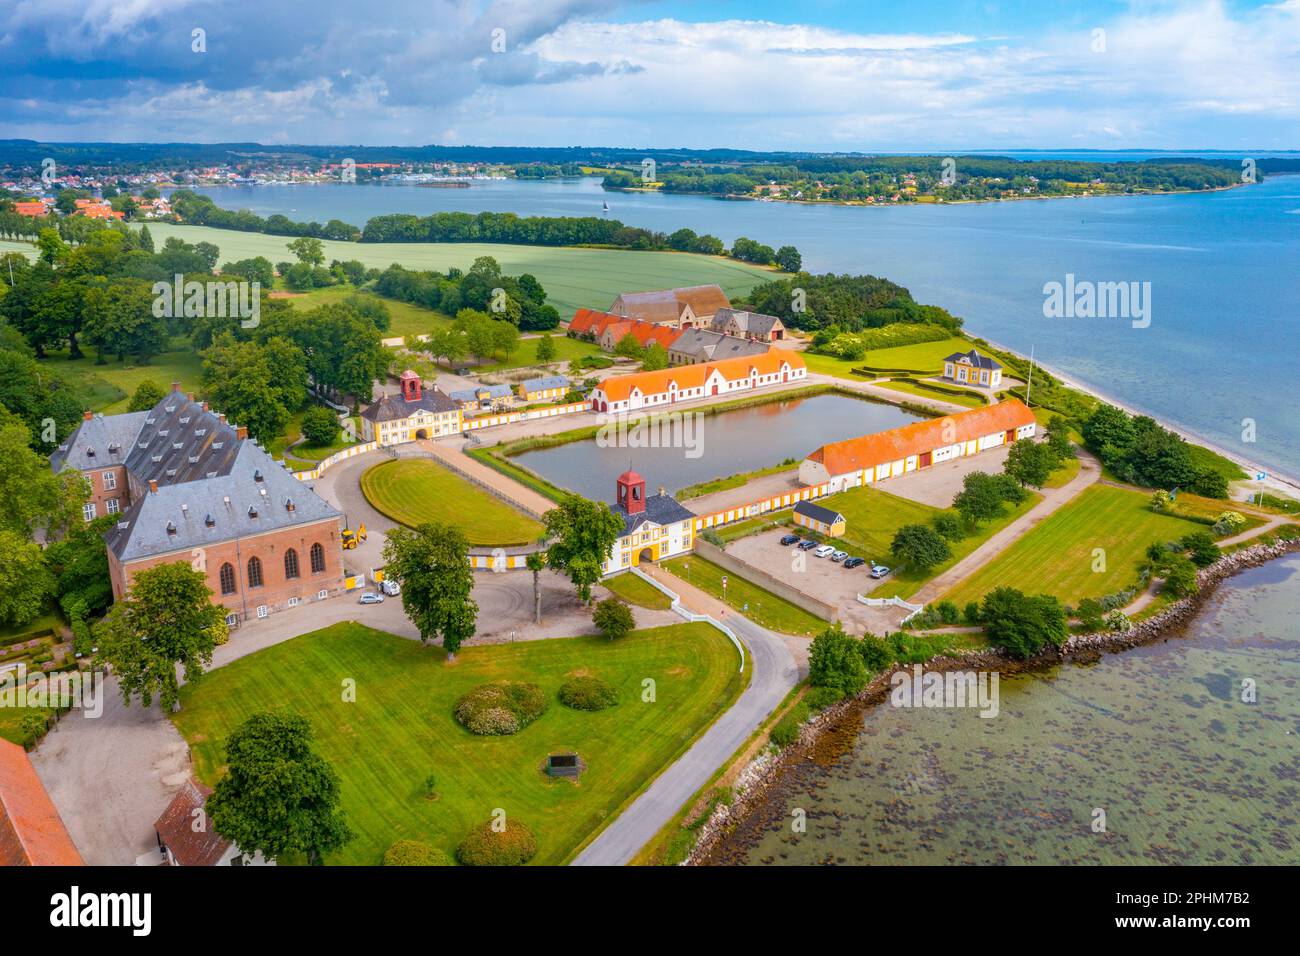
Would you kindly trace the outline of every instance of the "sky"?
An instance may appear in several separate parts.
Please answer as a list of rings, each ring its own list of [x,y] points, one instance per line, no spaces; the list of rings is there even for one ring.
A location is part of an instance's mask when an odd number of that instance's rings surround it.
[[[963,0],[711,0],[309,0],[0,0],[0,137],[54,141],[232,142],[403,145],[433,144],[668,147],[827,151],[926,149],[1300,149],[1300,0],[971,1]]]

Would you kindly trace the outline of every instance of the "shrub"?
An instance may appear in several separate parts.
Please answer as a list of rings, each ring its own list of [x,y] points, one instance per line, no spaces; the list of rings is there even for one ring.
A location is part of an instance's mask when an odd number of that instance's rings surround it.
[[[1028,658],[1048,644],[1060,646],[1068,635],[1068,622],[1063,608],[1055,597],[1048,595],[1029,597],[1014,588],[1000,587],[986,595],[981,613],[989,642],[1008,651],[1013,657]]]
[[[1224,511],[1218,517],[1211,531],[1218,536],[1228,536],[1238,533],[1245,527],[1246,519],[1240,513],[1233,511]]]
[[[526,825],[512,819],[506,821],[504,828],[498,833],[490,821],[473,829],[457,849],[456,855],[459,862],[468,866],[515,866],[525,864],[536,855],[537,849],[536,839]]]
[[[341,428],[337,415],[331,410],[322,406],[316,405],[308,409],[303,415],[301,429],[304,438],[309,445],[317,447],[326,447],[333,443],[339,435]]]
[[[611,641],[631,633],[635,626],[634,618],[628,605],[614,597],[610,597],[597,604],[592,617],[593,622],[601,634]]]
[[[1104,622],[1105,610],[1100,602],[1093,598],[1086,598],[1081,601],[1077,610],[1077,615],[1083,627],[1090,631],[1096,631],[1101,629]]]
[[[45,711],[33,710],[23,714],[19,721],[19,743],[27,750],[31,750],[41,741],[48,729],[49,719]]]
[[[1181,545],[1190,552],[1190,558],[1197,567],[1206,567],[1218,560],[1221,555],[1221,551],[1214,542],[1212,535],[1204,531],[1197,531],[1188,534],[1181,540]]]
[[[442,851],[424,842],[412,840],[405,840],[392,844],[385,853],[383,859],[383,866],[452,866],[452,860]]]
[[[977,626],[982,624],[981,608],[979,602],[975,601],[970,601],[965,606],[963,613],[963,618],[966,624],[973,626]]]
[[[871,634],[865,634],[861,641],[860,649],[864,664],[869,672],[875,673],[883,670],[893,662],[894,654],[887,642]]]
[[[936,610],[942,622],[947,625],[953,625],[957,624],[960,618],[960,611],[954,602],[950,601],[942,601],[936,606]]]
[[[801,723],[795,710],[786,715],[774,726],[769,735],[770,741],[779,748],[783,748],[795,742],[799,736]]]
[[[857,639],[847,634],[837,626],[827,629],[813,639],[809,654],[809,679],[812,687],[830,687],[838,689],[843,696],[858,694],[867,683],[868,676]]]
[[[1176,597],[1184,597],[1194,593],[1198,590],[1197,567],[1190,559],[1183,555],[1179,554],[1173,556],[1165,573],[1164,590]]]
[[[1113,632],[1123,633],[1132,629],[1133,625],[1131,621],[1125,613],[1119,609],[1114,609],[1107,614],[1105,620],[1106,627]]]
[[[507,735],[516,733],[537,719],[546,710],[546,701],[538,685],[519,682],[504,681],[478,686],[459,699],[454,709],[455,719],[471,732],[480,735]]]
[[[811,687],[803,699],[810,711],[820,711],[837,703],[844,698],[844,693],[837,687]]]
[[[954,541],[963,538],[966,532],[965,526],[959,516],[950,512],[945,511],[937,513],[932,519],[932,526],[943,538]]]
[[[618,701],[617,690],[607,682],[591,676],[580,676],[567,681],[560,689],[558,695],[561,703],[571,708],[584,711],[599,711],[615,705]]]

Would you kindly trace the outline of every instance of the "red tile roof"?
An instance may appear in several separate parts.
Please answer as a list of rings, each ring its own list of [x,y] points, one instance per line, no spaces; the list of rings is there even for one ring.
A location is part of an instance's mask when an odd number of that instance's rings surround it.
[[[613,322],[625,321],[625,317],[597,310],[587,309],[578,309],[570,323],[567,329],[576,334],[590,334],[597,337],[603,333],[605,327]]]
[[[822,463],[831,477],[901,460],[929,451],[1029,424],[1035,421],[1034,413],[1014,397],[989,407],[914,423],[894,429],[824,445],[807,456],[809,460]]]
[[[679,366],[666,369],[610,378],[600,383],[599,388],[610,402],[626,400],[634,388],[639,388],[643,395],[661,394],[669,391],[669,384],[675,382],[678,390],[701,387],[715,368],[728,382],[749,378],[751,369],[761,376],[779,372],[783,362],[788,362],[790,370],[806,368],[805,362],[796,351],[782,349],[774,349],[762,355],[736,357],[715,362]]]
[[[83,862],[62,821],[23,748],[0,738],[0,866],[81,866]]]
[[[207,797],[212,793],[211,788],[191,780],[182,786],[155,825],[155,830],[181,866],[215,866],[230,848],[232,842],[220,836],[212,827],[210,819],[204,818],[205,827],[196,833],[194,811],[205,807]]]

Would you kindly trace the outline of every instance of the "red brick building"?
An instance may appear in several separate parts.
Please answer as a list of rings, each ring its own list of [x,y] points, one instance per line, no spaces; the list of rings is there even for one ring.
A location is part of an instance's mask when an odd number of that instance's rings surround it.
[[[239,428],[172,386],[174,390],[150,410],[113,416],[89,415],[50,458],[54,470],[77,469],[91,481],[93,495],[84,508],[86,521],[107,513],[121,516],[106,537],[114,597],[121,598],[135,573],[160,564],[181,561],[204,573],[215,600],[227,609],[230,624],[338,594],[344,590],[340,513],[276,462]]]

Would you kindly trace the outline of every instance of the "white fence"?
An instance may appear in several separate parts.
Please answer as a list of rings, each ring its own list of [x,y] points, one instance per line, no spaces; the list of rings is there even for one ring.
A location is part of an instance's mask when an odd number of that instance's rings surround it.
[[[912,604],[897,596],[889,598],[869,598],[860,594],[856,596],[859,602],[871,607],[890,606],[900,607],[908,609],[909,613],[903,618],[903,622],[909,620],[924,609],[924,605],[918,605]]]
[[[628,571],[646,582],[670,598],[672,610],[690,622],[704,622],[710,624],[728,637],[735,646],[740,656],[740,673],[744,671],[745,655],[743,646],[733,631],[709,615],[696,614],[683,606],[680,602],[679,596],[673,591],[636,567],[631,567]]]
[[[334,464],[358,455],[377,449],[379,444],[373,441],[355,445],[338,452],[320,461],[313,469],[295,472],[295,477],[303,481],[314,480],[320,476],[326,469]]]

